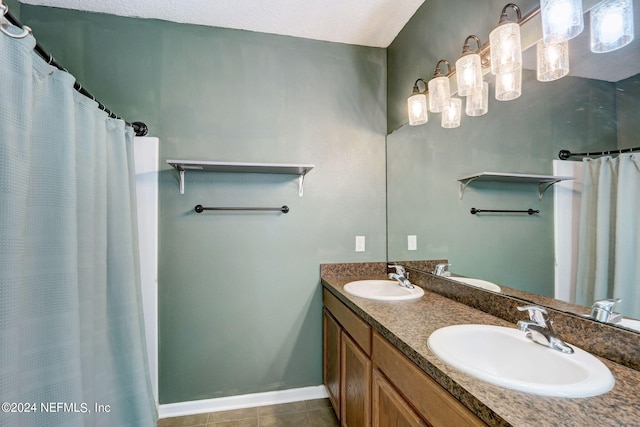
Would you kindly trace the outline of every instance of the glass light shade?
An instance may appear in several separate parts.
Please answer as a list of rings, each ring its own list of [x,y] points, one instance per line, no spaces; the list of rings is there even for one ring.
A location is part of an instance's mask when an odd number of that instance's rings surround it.
[[[435,77],[428,82],[429,102],[429,111],[436,113],[442,112],[445,107],[449,104],[450,96],[450,87],[449,78],[444,76],[439,77]]]
[[[584,25],[582,4],[582,0],[540,0],[543,35],[543,38],[546,43],[570,40],[582,32]]]
[[[472,53],[461,56],[457,61],[455,66],[457,78],[458,92],[459,96],[468,96],[476,90],[482,88],[482,75],[480,54]]]
[[[553,81],[565,76],[569,73],[569,50],[568,41],[557,43],[544,44],[543,40],[539,40],[536,47],[537,61],[537,80],[543,82]]]
[[[591,10],[590,15],[591,22],[590,26],[591,32],[591,51],[595,53],[606,53],[623,47],[632,41],[634,37],[634,21],[632,0],[604,0],[598,4]]]
[[[428,121],[427,106],[427,96],[423,93],[414,94],[408,98],[408,106],[409,124],[412,126],[420,125],[425,123]]]
[[[520,25],[516,23],[506,23],[500,25],[490,33],[491,70],[494,75],[508,72],[512,72],[522,67],[522,55],[520,31]]]
[[[448,106],[443,110],[441,124],[442,128],[455,128],[460,126],[462,102],[460,98],[451,98]]]
[[[500,74],[496,76],[496,80],[495,99],[501,101],[507,101],[515,99],[521,95],[522,77],[522,70]]]
[[[486,114],[488,110],[489,86],[487,82],[483,82],[483,86],[482,89],[478,90],[467,97],[466,102],[466,114],[469,116],[480,116]]]

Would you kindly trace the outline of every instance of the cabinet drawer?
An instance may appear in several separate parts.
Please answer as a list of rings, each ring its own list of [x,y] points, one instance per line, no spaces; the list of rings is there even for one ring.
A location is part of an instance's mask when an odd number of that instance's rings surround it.
[[[373,333],[373,343],[372,358],[374,366],[380,369],[390,380],[396,388],[416,410],[420,416],[426,420],[434,427],[486,426],[486,424],[407,358],[378,333]]]
[[[323,288],[323,293],[324,305],[341,325],[342,327],[362,349],[368,357],[371,355],[371,329],[369,325],[359,317],[327,290]]]

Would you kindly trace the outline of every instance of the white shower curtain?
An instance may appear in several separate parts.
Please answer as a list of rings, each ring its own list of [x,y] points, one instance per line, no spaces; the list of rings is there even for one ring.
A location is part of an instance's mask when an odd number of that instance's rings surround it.
[[[0,400],[4,402],[0,416],[1,426],[154,426],[157,419],[146,362],[141,305],[135,214],[135,191],[133,175],[132,130],[121,121],[109,118],[96,104],[73,89],[74,77],[49,66],[33,52],[35,41],[32,36],[19,40],[0,34],[0,256]]]
[[[622,298],[623,301],[616,306],[616,310],[628,317],[640,318],[640,154],[622,154],[616,158],[605,156],[596,160],[584,159],[584,182],[580,214],[577,283],[577,303],[589,306],[596,300],[607,298]]]

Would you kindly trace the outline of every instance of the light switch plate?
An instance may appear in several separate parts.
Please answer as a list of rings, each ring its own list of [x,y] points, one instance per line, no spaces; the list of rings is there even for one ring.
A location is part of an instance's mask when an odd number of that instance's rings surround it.
[[[358,252],[365,252],[365,236],[356,236],[355,239],[355,251]]]
[[[413,251],[417,250],[417,236],[415,235],[409,235],[408,234],[407,239],[408,250]]]

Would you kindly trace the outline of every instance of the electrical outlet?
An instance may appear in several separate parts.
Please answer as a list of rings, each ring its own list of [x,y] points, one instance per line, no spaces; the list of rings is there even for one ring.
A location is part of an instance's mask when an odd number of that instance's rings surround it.
[[[358,252],[365,252],[365,236],[356,236],[355,239],[355,251]]]
[[[417,250],[417,236],[415,235],[408,235],[407,238],[408,251],[413,251]]]

